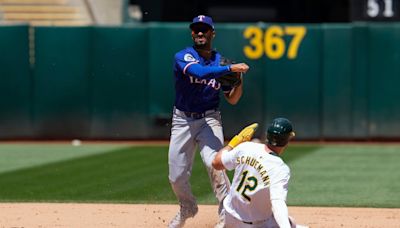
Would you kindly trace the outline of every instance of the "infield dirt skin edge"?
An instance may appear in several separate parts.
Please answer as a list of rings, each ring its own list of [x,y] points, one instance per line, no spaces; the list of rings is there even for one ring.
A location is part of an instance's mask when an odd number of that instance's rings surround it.
[[[0,203],[0,227],[39,227],[43,228],[64,227],[87,228],[93,227],[100,228],[119,227],[117,228],[134,227],[166,227],[169,221],[175,214],[178,209],[177,205],[132,204],[87,204],[65,203]],[[370,228],[392,228],[399,227],[400,215],[400,209],[358,208],[318,207],[289,207],[289,214],[294,217],[297,223],[307,225],[313,228],[329,228],[344,227],[353,228],[357,227]],[[213,227],[217,220],[217,206],[213,205],[200,205],[198,214],[193,218],[188,220],[185,227],[200,228]]]

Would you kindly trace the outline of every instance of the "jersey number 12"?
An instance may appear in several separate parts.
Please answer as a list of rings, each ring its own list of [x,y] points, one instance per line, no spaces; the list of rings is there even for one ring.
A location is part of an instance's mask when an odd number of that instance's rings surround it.
[[[241,194],[246,200],[251,201],[251,199],[246,193],[247,190],[252,191],[256,189],[258,183],[257,178],[253,176],[247,177],[248,172],[247,170],[242,173],[242,177],[240,182],[237,188],[236,189],[237,192],[241,193]]]

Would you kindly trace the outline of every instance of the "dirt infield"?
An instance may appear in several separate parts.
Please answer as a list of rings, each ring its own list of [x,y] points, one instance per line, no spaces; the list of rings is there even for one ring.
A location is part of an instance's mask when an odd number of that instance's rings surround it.
[[[94,227],[98,228],[121,227],[166,227],[168,222],[174,215],[178,208],[178,205],[160,205],[116,204],[83,204],[65,203],[61,204],[51,203],[2,203],[0,206],[0,228],[11,228],[34,227],[41,228],[66,227],[83,228]],[[393,227],[399,227],[400,217],[400,209],[351,208],[329,208],[307,207],[290,207],[289,212],[297,221],[300,224],[306,224],[313,228],[320,227],[328,228],[339,227],[354,227],[373,228],[383,227],[388,228]],[[194,218],[188,220],[186,227],[198,228],[213,227],[217,219],[217,206],[199,206],[199,214]]]

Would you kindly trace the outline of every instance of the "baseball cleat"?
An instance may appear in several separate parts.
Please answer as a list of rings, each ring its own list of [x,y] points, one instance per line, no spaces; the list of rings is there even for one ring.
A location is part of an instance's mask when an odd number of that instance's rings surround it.
[[[186,208],[182,207],[181,209],[171,221],[168,226],[168,228],[182,228],[184,225],[187,219],[193,217],[197,214],[198,210],[198,208],[196,204],[193,208]]]
[[[309,228],[309,226],[301,225],[296,225],[296,228]]]

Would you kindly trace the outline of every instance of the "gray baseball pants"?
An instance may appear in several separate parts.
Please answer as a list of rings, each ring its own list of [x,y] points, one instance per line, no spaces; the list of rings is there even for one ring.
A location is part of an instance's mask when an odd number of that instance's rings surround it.
[[[173,190],[181,206],[187,208],[191,208],[196,204],[196,200],[192,192],[189,181],[192,171],[192,167],[195,156],[196,148],[197,144],[200,151],[201,158],[207,169],[212,188],[219,203],[219,214],[223,209],[222,201],[228,193],[230,187],[230,183],[224,171],[215,170],[212,166],[212,162],[216,154],[223,146],[223,133],[221,115],[219,111],[207,111],[205,117],[200,119],[196,119],[184,116],[184,113],[174,108],[169,149],[169,180]]]

